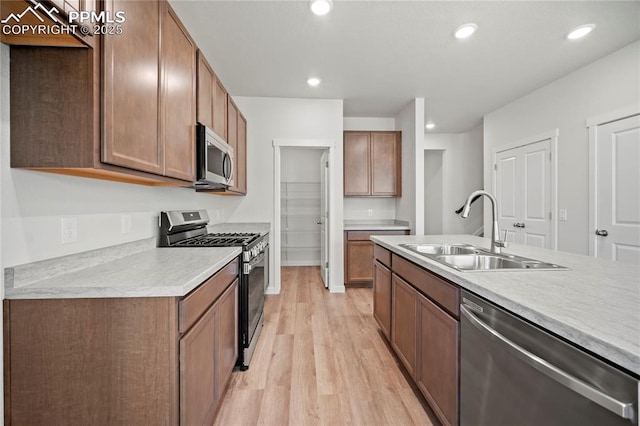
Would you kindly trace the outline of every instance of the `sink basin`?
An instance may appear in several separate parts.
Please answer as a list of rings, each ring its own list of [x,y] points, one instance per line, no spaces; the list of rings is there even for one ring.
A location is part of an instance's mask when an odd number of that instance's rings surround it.
[[[400,246],[433,260],[460,271],[466,272],[473,271],[520,270],[566,270],[567,268],[554,264],[508,254],[497,254],[482,248],[464,244],[400,244]]]
[[[420,254],[437,256],[438,255],[453,255],[472,254],[477,253],[479,249],[472,246],[464,245],[449,245],[427,244],[400,244],[400,246]]]
[[[474,254],[470,255],[445,255],[435,256],[434,260],[438,261],[461,271],[477,271],[500,270],[557,270],[568,269],[559,265],[513,256],[506,256],[495,254]]]
[[[447,255],[437,256],[436,259],[444,263],[462,270],[482,270],[505,269],[524,269],[528,267],[526,263],[516,261],[499,256],[493,255],[482,255]]]

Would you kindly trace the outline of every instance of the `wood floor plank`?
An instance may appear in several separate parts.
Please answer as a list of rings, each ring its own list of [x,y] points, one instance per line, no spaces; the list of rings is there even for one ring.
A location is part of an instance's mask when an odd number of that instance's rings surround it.
[[[278,425],[289,424],[290,393],[291,389],[293,349],[294,337],[291,333],[282,335],[277,335],[274,342],[270,364],[268,369],[267,382],[261,402],[260,411],[257,424]]]
[[[230,386],[215,421],[215,425],[288,425],[297,426],[330,425],[379,426],[388,425],[435,425],[439,424],[421,396],[407,380],[399,363],[382,336],[372,315],[372,288],[349,288],[345,294],[331,294],[323,287],[319,267],[282,267],[282,287],[280,295],[268,295],[265,305],[265,323],[249,369],[244,372],[234,371]]]

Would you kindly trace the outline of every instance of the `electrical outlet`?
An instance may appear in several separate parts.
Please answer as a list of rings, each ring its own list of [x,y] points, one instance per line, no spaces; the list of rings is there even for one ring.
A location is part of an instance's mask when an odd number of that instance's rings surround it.
[[[131,217],[132,216],[123,214],[122,216],[121,214],[121,233],[123,234],[127,234],[131,232],[132,223],[131,222]]]
[[[215,217],[218,221],[221,217],[221,213],[219,209],[218,211],[216,208],[215,213]]]
[[[567,210],[565,209],[560,209],[559,212],[559,220],[562,221],[567,221]]]
[[[367,210],[368,216],[368,217],[372,217],[373,215],[373,209],[369,209]]]
[[[67,217],[61,219],[61,244],[65,244],[72,243],[77,241],[77,218],[71,218]]]

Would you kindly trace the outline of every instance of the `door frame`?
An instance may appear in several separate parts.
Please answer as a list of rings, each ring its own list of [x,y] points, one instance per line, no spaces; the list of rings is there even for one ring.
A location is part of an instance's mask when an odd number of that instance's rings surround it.
[[[329,197],[329,210],[328,227],[330,231],[329,240],[336,237],[335,232],[342,232],[342,227],[335,223],[337,216],[337,207],[343,201],[338,197],[342,196],[341,192],[336,190],[333,184],[336,177],[336,143],[334,139],[273,139],[274,157],[274,169],[273,212],[274,234],[271,240],[274,263],[274,281],[267,289],[266,294],[279,294],[281,287],[281,200],[281,147],[302,147],[324,149],[328,150],[329,165],[328,169],[329,179],[328,185]],[[333,293],[345,293],[344,283],[336,276],[337,272],[342,273],[342,269],[337,267],[342,261],[342,253],[329,247],[329,265],[328,290]]]
[[[551,196],[551,204],[550,208],[551,216],[551,233],[550,237],[551,243],[551,249],[557,250],[558,246],[558,218],[557,209],[558,204],[557,196],[558,192],[557,171],[557,150],[559,133],[559,129],[557,128],[529,137],[524,138],[518,141],[494,147],[491,152],[492,170],[492,194],[496,194],[497,190],[497,173],[495,165],[497,164],[497,155],[501,152],[543,141],[549,139],[551,156],[550,166],[551,178],[550,186]]]
[[[637,105],[632,105],[611,112],[588,118],[586,121],[586,126],[588,130],[589,148],[589,226],[588,232],[589,236],[588,240],[589,244],[589,255],[595,257],[596,255],[596,240],[592,233],[595,232],[597,221],[597,190],[596,186],[597,180],[597,151],[596,147],[597,139],[597,128],[599,126],[640,114],[640,107]]]

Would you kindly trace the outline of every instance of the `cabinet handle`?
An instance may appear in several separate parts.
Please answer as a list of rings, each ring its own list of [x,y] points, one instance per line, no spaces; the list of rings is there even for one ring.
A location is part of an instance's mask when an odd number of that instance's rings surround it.
[[[606,230],[600,230],[596,229],[595,234],[598,236],[607,237],[608,235],[608,231]]]

